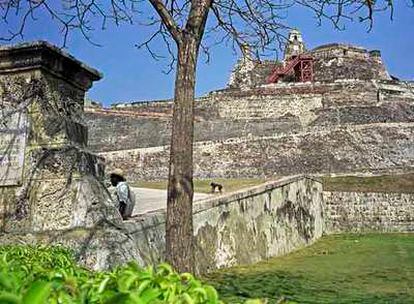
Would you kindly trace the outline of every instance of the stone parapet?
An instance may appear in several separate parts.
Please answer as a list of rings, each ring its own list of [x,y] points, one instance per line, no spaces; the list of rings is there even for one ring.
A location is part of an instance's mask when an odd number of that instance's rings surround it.
[[[215,269],[243,264],[251,264],[271,257],[285,254],[310,244],[322,236],[324,229],[324,207],[322,197],[322,184],[314,179],[297,175],[236,192],[208,199],[195,203],[193,207],[194,221],[195,252],[196,268],[199,273],[209,272]],[[139,252],[141,260],[146,264],[155,264],[164,260],[165,250],[165,210],[159,210],[152,213],[148,213],[127,221],[126,227],[134,241],[140,248]]]

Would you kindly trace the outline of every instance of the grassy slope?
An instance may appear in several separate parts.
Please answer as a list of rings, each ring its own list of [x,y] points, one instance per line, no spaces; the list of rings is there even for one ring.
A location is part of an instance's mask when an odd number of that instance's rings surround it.
[[[409,174],[375,176],[369,177],[346,176],[336,177],[323,177],[324,189],[328,191],[339,191],[374,192],[395,192],[414,193],[414,173],[408,173]],[[257,185],[267,181],[266,179],[258,178],[253,178],[251,179],[222,179],[194,180],[195,192],[204,193],[208,193],[211,191],[210,184],[213,181],[222,184],[226,193]],[[131,184],[134,186],[146,188],[161,189],[167,189],[167,181],[139,181]]]
[[[325,237],[314,245],[280,258],[276,258],[250,266],[227,269],[210,275],[205,279],[215,286],[228,303],[237,303],[246,298],[267,298],[270,303],[276,303],[281,296],[299,303],[414,303],[414,234],[384,234],[382,235],[338,235]]]
[[[249,187],[253,186],[258,185],[266,181],[265,179],[256,178],[254,179],[222,179],[194,180],[194,184],[195,192],[202,193],[210,193],[211,189],[210,184],[213,181],[222,184],[224,188],[223,187],[224,192],[230,192]],[[132,184],[133,186],[146,188],[159,189],[167,189],[167,181],[139,181]]]
[[[408,173],[410,174],[393,175],[389,175],[366,177],[345,176],[343,177],[324,177],[323,180],[325,190],[332,191],[341,191],[382,192],[397,192],[414,193],[414,173]]]

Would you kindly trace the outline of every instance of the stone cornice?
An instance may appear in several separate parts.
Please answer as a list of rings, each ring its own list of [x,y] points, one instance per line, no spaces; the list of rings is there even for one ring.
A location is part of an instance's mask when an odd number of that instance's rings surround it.
[[[102,74],[96,70],[79,61],[72,56],[47,42],[43,41],[38,41],[34,42],[18,44],[16,45],[0,46],[0,73],[14,73],[25,70],[34,70],[39,69],[44,70],[58,77],[68,81],[80,88],[86,90],[91,87],[93,81],[96,81],[102,78]]]

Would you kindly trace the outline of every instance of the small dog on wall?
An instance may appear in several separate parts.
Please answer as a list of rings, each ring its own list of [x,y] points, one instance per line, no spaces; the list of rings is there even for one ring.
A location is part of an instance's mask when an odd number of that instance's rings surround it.
[[[211,187],[211,192],[214,193],[216,192],[217,189],[219,193],[222,193],[223,185],[213,182],[212,181],[210,185]]]

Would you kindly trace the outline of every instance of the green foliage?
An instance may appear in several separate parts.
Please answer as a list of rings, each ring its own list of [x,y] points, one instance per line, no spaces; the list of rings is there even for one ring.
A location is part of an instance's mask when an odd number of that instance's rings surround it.
[[[0,303],[21,304],[39,304],[46,303],[55,304],[59,303],[66,304],[73,303],[138,304],[155,303],[198,304],[196,303],[215,304],[223,303],[219,300],[217,292],[213,287],[202,283],[189,273],[177,274],[168,264],[162,264],[155,268],[151,267],[142,268],[133,262],[110,271],[95,272],[79,267],[71,257],[71,252],[61,247],[30,246],[8,246],[0,248]]]

